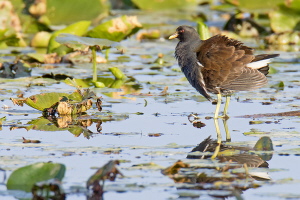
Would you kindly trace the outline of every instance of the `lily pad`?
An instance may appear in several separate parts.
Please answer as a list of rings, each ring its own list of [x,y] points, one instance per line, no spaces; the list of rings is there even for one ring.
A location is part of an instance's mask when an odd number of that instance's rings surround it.
[[[57,36],[63,33],[66,33],[80,36],[84,35],[87,31],[87,30],[91,23],[90,21],[80,21],[73,24],[72,24],[65,28],[58,31],[54,32],[49,41],[49,43],[47,51],[48,53],[59,52],[62,54],[64,52],[60,51],[59,50],[60,44],[55,40]]]
[[[278,5],[279,4],[284,3],[285,0],[263,0],[265,1],[257,0],[251,0],[253,1],[245,0],[228,0],[226,1],[236,6],[241,10],[247,12],[266,12],[277,7]]]
[[[61,44],[65,45],[70,48],[71,48],[76,51],[76,50],[80,50],[81,51],[86,50],[90,47],[92,47],[94,46],[101,50],[107,48],[114,47],[119,48],[119,43],[107,39],[103,39],[87,37],[80,37],[75,35],[69,34],[60,34],[56,39],[57,42]]]
[[[61,181],[63,178],[66,170],[65,165],[57,163],[37,163],[23,167],[20,168],[14,171],[13,172],[8,179],[7,184],[7,189],[12,190],[20,190],[28,192],[31,191],[31,190],[35,183],[42,181],[45,181],[51,179],[57,179]]]
[[[176,9],[181,9],[187,7],[193,7],[197,5],[198,1],[196,0],[183,0],[177,1],[179,0],[156,0],[152,1],[144,0],[132,0],[133,3],[138,7],[143,10],[161,10]]]
[[[93,29],[88,32],[88,36],[95,38],[101,38],[108,39],[114,41],[120,41],[131,35],[135,33],[140,29],[142,28],[142,25],[138,21],[136,16],[128,16],[124,15],[124,16],[117,18],[115,18],[97,26]]]
[[[57,92],[39,94],[30,96],[31,97],[25,98],[15,99],[11,98],[14,104],[21,106],[23,106],[24,103],[31,107],[44,112],[44,114],[52,114],[57,112],[61,115],[72,115],[81,113],[86,111],[91,108],[93,103],[91,99],[96,97],[95,93],[90,91],[89,89],[85,90],[78,90],[71,94],[63,93],[55,93]]]
[[[59,93],[53,92],[51,93],[45,93],[41,94],[33,95],[27,98],[21,99],[11,99],[15,105],[16,104],[22,106],[23,104],[24,103],[31,107],[36,109],[42,111],[47,108],[49,108],[59,101],[62,96],[67,96],[70,94],[66,93]]]
[[[269,13],[270,19],[270,24],[273,31],[277,33],[287,31],[296,30],[300,30],[299,24],[300,20],[300,10],[295,10],[288,7],[284,5],[280,5],[279,9]]]

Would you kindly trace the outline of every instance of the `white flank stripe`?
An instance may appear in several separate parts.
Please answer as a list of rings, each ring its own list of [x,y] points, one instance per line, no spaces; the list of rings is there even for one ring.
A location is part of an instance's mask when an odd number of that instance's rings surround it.
[[[270,63],[271,61],[270,57],[269,59],[266,59],[258,61],[252,62],[247,64],[246,66],[254,69],[258,69],[263,67]]]
[[[198,66],[203,67],[204,67],[199,61],[197,62]]]

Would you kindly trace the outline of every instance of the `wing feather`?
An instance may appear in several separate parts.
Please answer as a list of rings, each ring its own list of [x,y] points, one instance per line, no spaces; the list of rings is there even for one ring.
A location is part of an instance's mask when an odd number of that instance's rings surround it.
[[[245,46],[240,42],[236,40],[227,38],[226,36],[217,35],[207,40],[203,41],[201,45],[196,49],[197,58],[202,65],[201,72],[208,91],[215,93],[217,92],[215,88],[219,87],[223,90],[228,90],[247,91],[256,89],[263,86],[267,83],[267,79],[264,74],[259,71],[259,70],[246,67],[247,64],[252,62],[255,59],[259,59],[261,58],[253,55],[253,49]]]

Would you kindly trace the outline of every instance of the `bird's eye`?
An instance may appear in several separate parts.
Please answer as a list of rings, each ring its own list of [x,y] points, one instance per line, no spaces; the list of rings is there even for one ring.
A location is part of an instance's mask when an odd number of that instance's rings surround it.
[[[184,32],[184,29],[180,29],[179,32],[182,33]]]

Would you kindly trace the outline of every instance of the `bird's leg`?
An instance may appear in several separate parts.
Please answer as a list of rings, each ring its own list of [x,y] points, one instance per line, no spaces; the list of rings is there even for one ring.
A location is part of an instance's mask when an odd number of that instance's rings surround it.
[[[217,97],[217,103],[215,112],[214,116],[214,120],[215,119],[219,118],[219,112],[222,99],[222,97],[221,93],[220,88],[216,88],[218,92]]]
[[[232,96],[228,95],[226,96],[226,100],[223,113],[223,118],[227,120],[229,118],[227,114],[230,101],[230,97]]]
[[[220,150],[220,146],[221,144],[222,138],[219,126],[218,119],[219,118],[214,118],[214,122],[216,130],[217,136],[217,141],[218,145],[215,150],[213,155],[212,155],[211,159],[215,159],[217,156]]]
[[[223,122],[226,135],[226,142],[231,142],[231,137],[230,133],[228,129],[227,119],[225,118],[223,118]]]

